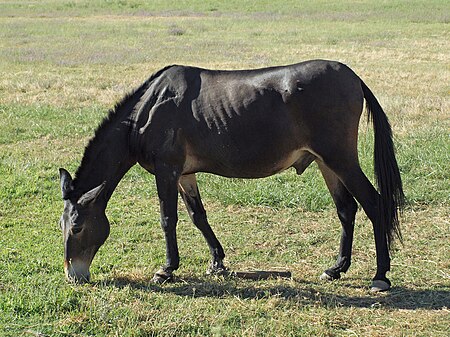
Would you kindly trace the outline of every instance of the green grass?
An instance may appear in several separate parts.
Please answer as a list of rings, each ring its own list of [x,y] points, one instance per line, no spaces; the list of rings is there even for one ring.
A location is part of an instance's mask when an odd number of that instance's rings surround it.
[[[449,183],[449,64],[448,21],[450,10],[446,1],[192,1],[66,1],[46,0],[42,1],[0,1],[0,336],[305,336],[447,336],[450,318]],[[63,246],[57,223],[62,210],[57,168],[77,169],[85,145],[99,121],[121,96],[164,65],[175,63],[227,69],[252,68],[297,62],[313,58],[337,59],[351,66],[374,91],[392,122],[399,161],[408,203],[402,222],[404,243],[395,245],[390,276],[394,286],[388,294],[371,295],[367,286],[375,271],[375,252],[371,226],[363,212],[358,212],[352,267],[340,282],[321,283],[317,276],[335,260],[341,231],[330,196],[315,164],[299,177],[293,170],[262,180],[238,180],[200,174],[198,179],[211,224],[226,250],[226,262],[233,270],[282,268],[292,271],[294,279],[255,281],[208,277],[204,274],[210,256],[203,238],[191,223],[180,201],[179,243],[182,262],[176,283],[159,286],[150,283],[153,272],[163,263],[165,250],[153,177],[136,166],[122,180],[106,210],[112,226],[111,234],[92,264],[93,283],[78,287],[65,283],[62,270]],[[359,150],[362,167],[372,180],[373,132],[362,121]]]

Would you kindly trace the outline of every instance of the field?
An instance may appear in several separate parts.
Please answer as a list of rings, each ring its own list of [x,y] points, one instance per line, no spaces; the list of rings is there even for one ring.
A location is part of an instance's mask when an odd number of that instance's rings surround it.
[[[0,336],[450,336],[450,172],[449,168],[450,92],[450,7],[447,1],[322,1],[214,1],[74,0],[0,1]],[[294,63],[314,58],[335,59],[347,64],[369,85],[391,120],[408,205],[402,217],[403,243],[396,243],[392,256],[391,291],[373,295],[368,288],[376,266],[372,227],[362,210],[357,215],[352,266],[339,282],[320,282],[319,275],[334,262],[339,246],[340,226],[330,196],[315,164],[300,177],[292,170],[261,180],[237,180],[202,174],[197,176],[211,225],[225,248],[227,265],[233,270],[284,269],[292,271],[293,279],[246,280],[204,275],[210,255],[200,232],[194,228],[180,202],[178,232],[181,260],[176,283],[157,285],[150,283],[154,271],[164,262],[165,247],[160,223],[154,178],[137,165],[129,171],[116,190],[107,208],[112,233],[91,266],[92,282],[86,285],[67,284],[63,272],[63,245],[58,223],[63,206],[60,194],[58,167],[65,167],[73,174],[80,162],[84,148],[98,124],[116,101],[162,66],[177,63],[213,68],[242,69]],[[373,180],[373,132],[363,116],[360,127],[359,159],[367,175]]]

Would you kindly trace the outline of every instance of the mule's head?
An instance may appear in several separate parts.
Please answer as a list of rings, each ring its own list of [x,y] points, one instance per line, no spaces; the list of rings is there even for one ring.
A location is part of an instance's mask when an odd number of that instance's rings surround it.
[[[94,257],[99,248],[105,241],[109,234],[110,227],[109,222],[105,214],[105,204],[101,197],[105,184],[105,182],[80,196],[74,189],[72,179],[69,173],[65,169],[60,169],[60,176],[61,188],[64,201],[64,210],[60,220],[60,226],[63,234],[64,244],[64,268],[66,277],[68,281],[79,283],[89,282],[90,276],[89,268]]]

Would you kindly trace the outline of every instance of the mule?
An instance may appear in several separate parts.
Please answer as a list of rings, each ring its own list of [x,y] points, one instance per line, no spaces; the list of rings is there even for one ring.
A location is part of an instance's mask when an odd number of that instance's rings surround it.
[[[260,178],[272,175],[292,167],[300,175],[313,161],[317,163],[336,206],[338,216],[342,225],[339,253],[336,263],[322,274],[321,279],[336,280],[350,267],[355,217],[358,201],[372,223],[375,241],[377,269],[372,282],[372,291],[387,290],[391,284],[386,274],[390,269],[389,249],[395,236],[400,237],[399,215],[404,199],[401,179],[394,151],[391,128],[385,113],[369,88],[350,68],[337,61],[313,60],[292,65],[250,70],[230,71],[210,70],[186,66],[173,65],[157,71],[140,86],[121,100],[103,121],[88,144],[74,180],[66,169],[60,169],[60,180],[64,206],[61,222],[64,240],[64,266],[67,279],[78,282],[88,281],[90,277],[89,269],[94,256],[109,235],[110,227],[105,211],[108,201],[117,185],[127,171],[137,163],[155,176],[160,207],[161,223],[166,243],[166,263],[154,276],[155,282],[164,282],[171,279],[179,264],[176,229],[178,192],[182,198],[193,222],[204,235],[212,256],[210,272],[224,272],[224,250],[209,224],[196,181],[196,172],[205,172],[234,178]],[[378,191],[369,181],[359,165],[357,149],[358,127],[364,104],[374,125],[374,166]]]

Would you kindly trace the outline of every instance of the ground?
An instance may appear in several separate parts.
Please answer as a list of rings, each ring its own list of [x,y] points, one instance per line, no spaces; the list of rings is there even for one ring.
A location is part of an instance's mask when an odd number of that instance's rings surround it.
[[[449,155],[449,8],[446,1],[342,1],[338,2],[254,1],[123,1],[46,0],[42,1],[0,1],[0,297],[0,336],[302,336],[448,336],[450,296]],[[92,263],[92,284],[77,286],[64,282],[62,237],[57,225],[62,209],[57,168],[64,167],[73,173],[79,164],[85,147],[96,126],[118,99],[161,67],[174,63],[221,69],[242,69],[293,63],[315,58],[334,59],[349,65],[374,92],[392,122],[398,159],[408,202],[402,218],[403,243],[396,242],[392,256],[392,291],[374,295],[368,289],[375,270],[375,251],[371,226],[363,212],[358,212],[352,267],[339,281],[329,283],[318,280],[322,271],[333,263],[337,253],[340,230],[334,208],[318,169],[313,164],[301,177],[290,171],[262,180],[227,179],[204,174],[197,177],[211,224],[225,249],[227,266],[235,270],[283,268],[292,272],[294,278],[253,281],[204,275],[210,255],[201,234],[193,227],[180,202],[179,240],[181,264],[175,284],[155,285],[150,282],[154,271],[164,262],[164,244],[153,177],[137,166],[124,177],[106,209],[112,225],[111,235]],[[373,132],[362,118],[359,151],[363,169],[372,180]]]

